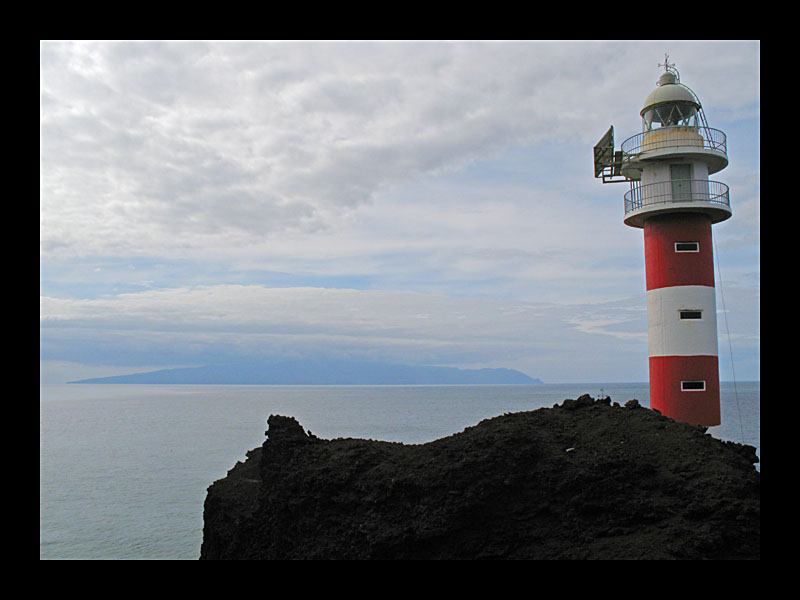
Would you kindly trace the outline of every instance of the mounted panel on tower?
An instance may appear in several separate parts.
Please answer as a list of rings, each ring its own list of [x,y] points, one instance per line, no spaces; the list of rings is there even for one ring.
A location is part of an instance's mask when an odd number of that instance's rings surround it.
[[[622,152],[614,152],[614,131],[612,125],[594,147],[594,169],[596,178],[602,178],[604,183],[631,181],[626,177],[621,175],[620,171],[622,158]]]

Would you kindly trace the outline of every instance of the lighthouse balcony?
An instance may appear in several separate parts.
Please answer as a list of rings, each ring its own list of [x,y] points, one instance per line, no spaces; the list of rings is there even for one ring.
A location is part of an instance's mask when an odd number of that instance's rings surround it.
[[[640,179],[643,161],[660,160],[681,156],[701,160],[707,164],[709,174],[717,172],[726,167],[728,163],[726,135],[722,131],[706,127],[684,126],[671,126],[657,128],[638,134],[627,139],[621,144],[621,173],[631,179]]]
[[[713,224],[728,219],[732,214],[730,207],[729,189],[726,184],[714,181],[685,179],[687,180],[673,180],[642,185],[638,181],[632,182],[631,190],[624,195],[625,214],[624,221],[629,226],[642,228],[646,219],[660,214],[682,212],[698,212],[708,214]]]

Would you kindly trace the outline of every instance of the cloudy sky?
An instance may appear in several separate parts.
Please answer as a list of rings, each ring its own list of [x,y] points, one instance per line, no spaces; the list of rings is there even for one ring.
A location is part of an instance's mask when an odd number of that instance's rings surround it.
[[[709,124],[727,134],[730,166],[711,178],[729,185],[734,218],[713,227],[722,279],[717,285],[721,377],[731,379],[731,353],[737,380],[760,378],[760,46],[758,42],[664,42],[102,42],[42,42],[40,48],[40,374],[43,382],[266,357],[354,357],[413,364],[515,368],[549,383],[647,381],[648,374],[642,231],[622,224],[625,184],[603,184],[593,177],[592,147],[613,123],[617,144],[641,131],[639,111],[661,72],[665,51],[702,102]]]

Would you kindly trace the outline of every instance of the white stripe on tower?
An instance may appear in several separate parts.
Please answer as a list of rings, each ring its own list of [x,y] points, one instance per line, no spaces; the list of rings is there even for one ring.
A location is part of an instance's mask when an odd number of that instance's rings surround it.
[[[670,356],[718,355],[715,288],[703,285],[686,285],[658,288],[647,291],[648,351],[649,357]]]

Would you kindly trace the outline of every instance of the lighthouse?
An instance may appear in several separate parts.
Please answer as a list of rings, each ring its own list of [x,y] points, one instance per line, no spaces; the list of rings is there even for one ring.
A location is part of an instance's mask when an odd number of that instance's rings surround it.
[[[642,131],[622,142],[619,152],[614,150],[613,125],[594,148],[595,176],[605,183],[627,182],[631,188],[624,196],[624,224],[643,230],[644,244],[650,392],[650,407],[676,420],[704,426],[720,425],[720,397],[712,225],[732,217],[728,185],[709,179],[728,165],[726,136],[723,132],[709,127],[699,99],[691,89],[680,82],[680,76],[666,54],[661,74],[655,88],[646,98],[641,112]]]

